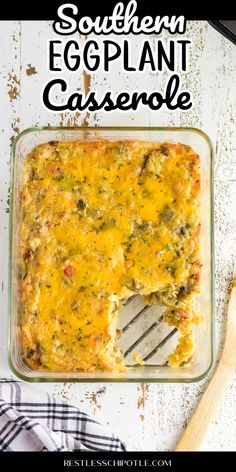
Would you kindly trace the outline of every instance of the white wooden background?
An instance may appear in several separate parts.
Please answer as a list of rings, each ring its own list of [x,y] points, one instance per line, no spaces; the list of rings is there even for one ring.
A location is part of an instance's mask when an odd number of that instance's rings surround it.
[[[134,113],[101,113],[94,115],[64,114],[58,115],[47,112],[40,103],[40,95],[44,82],[49,79],[46,66],[46,41],[54,36],[50,22],[0,22],[0,137],[0,179],[1,183],[0,206],[1,213],[0,222],[0,273],[1,298],[0,345],[0,377],[12,375],[7,362],[7,329],[8,313],[7,309],[8,237],[8,216],[9,168],[11,144],[18,132],[35,125],[80,125],[86,122],[90,125],[174,125],[199,127],[209,135],[216,147],[215,205],[216,239],[216,352],[218,357],[224,336],[227,292],[233,266],[233,248],[231,242],[236,233],[236,218],[233,213],[236,191],[236,183],[224,181],[224,168],[234,164],[236,173],[236,47],[218,34],[205,22],[192,22],[188,24],[187,36],[193,40],[188,73],[184,76],[184,83],[194,95],[195,107],[188,113],[149,112],[144,110]],[[208,379],[195,384],[58,384],[33,385],[31,390],[38,389],[53,392],[57,398],[71,402],[112,428],[128,443],[129,449],[150,450],[173,450],[205,387]],[[236,450],[236,376],[228,387],[224,399],[203,446],[203,450]],[[116,66],[111,74],[106,75],[100,72],[91,77],[91,88],[99,91],[141,88],[145,85],[147,90],[162,89],[166,74],[130,75],[120,72]],[[71,88],[85,89],[85,76],[80,72],[69,77]],[[132,47],[138,51],[142,37],[131,37]]]

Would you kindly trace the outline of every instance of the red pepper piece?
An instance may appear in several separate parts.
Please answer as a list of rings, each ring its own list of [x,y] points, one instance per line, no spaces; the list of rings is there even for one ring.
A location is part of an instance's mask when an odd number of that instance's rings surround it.
[[[32,254],[30,250],[27,250],[24,255],[24,260],[28,262],[31,258]]]
[[[72,277],[76,270],[72,265],[68,265],[68,266],[64,268],[64,274],[69,277]]]

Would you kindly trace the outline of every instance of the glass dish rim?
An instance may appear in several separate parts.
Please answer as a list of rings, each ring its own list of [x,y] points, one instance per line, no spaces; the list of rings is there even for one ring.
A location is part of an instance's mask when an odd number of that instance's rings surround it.
[[[87,383],[115,383],[136,383],[144,382],[151,383],[194,383],[200,381],[205,378],[212,368],[214,361],[214,345],[215,341],[214,324],[215,302],[215,291],[214,278],[215,260],[214,249],[215,245],[214,226],[214,150],[212,142],[208,135],[200,129],[193,127],[188,127],[162,126],[158,127],[140,126],[51,126],[37,126],[27,128],[18,134],[12,146],[11,159],[10,182],[9,215],[9,250],[8,261],[9,265],[8,270],[8,363],[13,373],[22,380],[28,382],[59,383],[63,382],[74,383],[82,382]],[[48,132],[55,131],[133,131],[158,131],[189,132],[195,133],[201,136],[205,141],[209,149],[210,169],[210,203],[211,235],[210,239],[211,257],[210,265],[211,269],[211,308],[210,331],[211,340],[210,355],[210,361],[208,366],[203,373],[195,377],[171,378],[148,377],[122,378],[101,378],[97,377],[91,378],[86,377],[82,378],[67,378],[63,377],[59,378],[53,378],[53,373],[51,378],[41,377],[29,377],[21,373],[14,365],[12,357],[11,341],[12,319],[12,279],[11,275],[12,261],[13,208],[15,162],[17,146],[20,139],[24,136],[33,132],[48,131]]]

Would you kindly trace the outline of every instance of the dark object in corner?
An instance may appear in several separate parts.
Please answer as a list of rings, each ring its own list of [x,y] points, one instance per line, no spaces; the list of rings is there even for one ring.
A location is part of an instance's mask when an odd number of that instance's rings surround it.
[[[209,21],[209,22],[216,30],[222,34],[228,39],[235,44],[236,44],[236,20],[222,21],[224,20],[215,20],[213,21]]]

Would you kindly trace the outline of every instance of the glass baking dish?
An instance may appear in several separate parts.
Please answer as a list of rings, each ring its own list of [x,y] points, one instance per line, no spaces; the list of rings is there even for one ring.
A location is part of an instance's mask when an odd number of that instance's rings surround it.
[[[113,381],[120,382],[144,381],[149,382],[193,382],[202,379],[208,372],[212,365],[213,359],[213,328],[214,322],[213,313],[214,297],[213,274],[214,253],[213,220],[213,152],[211,143],[207,135],[198,129],[186,128],[108,127],[101,128],[97,127],[67,128],[63,126],[54,128],[34,128],[25,130],[17,137],[13,152],[11,182],[10,207],[10,237],[9,270],[9,363],[14,373],[23,380],[30,381],[47,381],[51,382],[66,381],[94,382],[96,381],[109,382]],[[140,343],[150,343],[150,350],[158,346],[156,354],[146,365],[136,365],[127,359],[128,367],[126,373],[83,373],[73,372],[69,373],[41,371],[33,371],[24,363],[21,354],[19,330],[20,317],[19,302],[19,287],[17,278],[20,242],[21,208],[21,194],[23,179],[24,158],[35,146],[50,141],[76,140],[87,141],[93,141],[98,139],[119,140],[139,140],[179,142],[190,146],[200,155],[201,191],[201,259],[203,263],[200,294],[195,298],[195,309],[204,316],[202,323],[194,329],[195,350],[190,365],[176,368],[172,368],[166,365],[165,359],[172,348],[175,336],[171,337],[165,324],[155,330]],[[148,317],[141,297],[135,297],[132,301],[127,303],[120,317],[120,324],[129,325],[129,346],[125,345],[124,338],[121,337],[121,350],[129,353],[130,345],[136,344],[134,340],[142,338],[142,333],[146,331],[156,317],[156,311],[161,309],[157,307],[151,308]],[[133,317],[137,322],[132,324]]]

